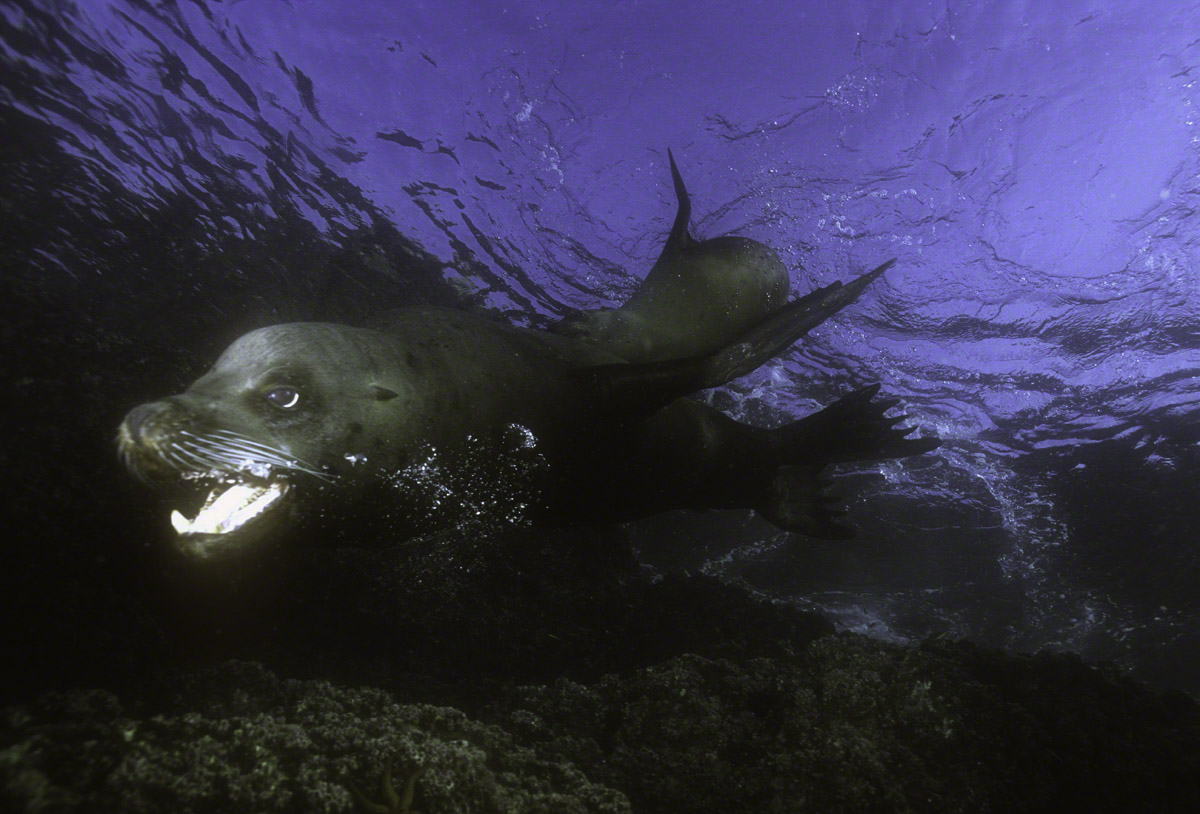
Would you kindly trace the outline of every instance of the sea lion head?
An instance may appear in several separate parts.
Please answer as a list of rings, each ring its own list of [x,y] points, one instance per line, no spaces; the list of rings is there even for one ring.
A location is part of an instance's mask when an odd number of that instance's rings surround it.
[[[122,459],[138,477],[167,491],[178,501],[171,516],[180,551],[197,559],[214,559],[238,552],[286,522],[299,504],[296,492],[309,492],[351,477],[367,432],[382,404],[400,396],[404,384],[393,381],[381,384],[377,371],[383,369],[368,331],[319,323],[293,323],[258,329],[233,342],[210,370],[183,393],[133,408],[121,423],[117,440]],[[191,519],[183,511],[197,508]]]

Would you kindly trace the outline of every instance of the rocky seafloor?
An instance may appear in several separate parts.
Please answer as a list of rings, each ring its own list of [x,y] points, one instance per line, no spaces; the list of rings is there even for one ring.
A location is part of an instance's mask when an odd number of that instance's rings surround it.
[[[1184,811],[1200,795],[1200,707],[1182,692],[1157,693],[1107,667],[1066,655],[1013,655],[939,638],[906,647],[835,631],[827,621],[699,574],[657,574],[639,564],[620,531],[516,531],[495,535],[460,532],[429,536],[393,549],[315,551],[259,566],[258,578],[196,580],[178,589],[188,613],[172,624],[195,644],[195,659],[150,661],[110,686],[55,689],[5,709],[0,717],[0,794],[4,810],[43,812],[347,812],[361,810],[435,812],[855,812]]]

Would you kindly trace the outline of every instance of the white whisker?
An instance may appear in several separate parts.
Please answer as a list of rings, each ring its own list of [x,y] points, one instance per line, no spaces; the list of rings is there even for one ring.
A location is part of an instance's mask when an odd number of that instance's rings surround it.
[[[200,435],[184,430],[179,434],[187,439],[173,446],[182,454],[186,452],[190,458],[202,467],[229,470],[240,470],[257,467],[266,467],[279,470],[301,472],[331,482],[335,477],[280,450],[228,430],[217,430],[209,434]]]
[[[171,446],[175,458],[182,463],[186,462],[190,464],[189,468],[211,469],[213,465],[212,461],[205,460],[190,449],[181,446],[173,443]]]
[[[159,459],[177,471],[184,469],[181,462],[178,457],[172,449],[165,449],[160,452]]]
[[[237,442],[252,447],[264,450],[274,451],[274,448],[257,440],[239,434],[224,430],[218,430],[211,434],[219,438]]]
[[[244,447],[227,442],[213,442],[211,449],[232,456],[241,456],[272,463],[279,465],[284,465],[288,462],[283,457],[273,454],[268,454],[262,451]]]
[[[172,444],[170,448],[160,453],[160,459],[169,464],[172,468],[181,473],[193,470],[195,465],[183,458],[176,444]]]
[[[282,461],[293,460],[292,456],[288,455],[283,451],[229,431],[217,430],[210,436],[203,439],[205,443],[229,447],[234,446],[242,448],[246,451],[264,455]]]
[[[247,454],[265,463],[284,469],[299,471],[324,479],[330,479],[328,474],[305,462],[280,450],[269,447],[253,442],[244,441],[240,438],[233,439],[230,432],[223,435],[231,436],[231,440],[223,440],[214,442],[214,447],[234,454],[239,453]]]
[[[228,463],[223,456],[216,454],[214,450],[207,446],[188,442],[183,442],[177,445],[178,448],[191,454],[194,458],[204,462],[208,465],[216,467],[222,467]]]

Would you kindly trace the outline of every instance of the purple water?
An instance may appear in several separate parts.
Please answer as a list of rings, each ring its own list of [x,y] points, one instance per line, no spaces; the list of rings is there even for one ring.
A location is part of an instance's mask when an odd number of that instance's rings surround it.
[[[150,201],[179,192],[200,203],[206,229],[236,231],[246,212],[267,213],[282,195],[332,241],[365,218],[333,181],[348,180],[399,229],[445,263],[444,274],[514,321],[537,324],[575,308],[619,304],[651,266],[675,214],[665,149],[673,148],[693,196],[693,232],[703,238],[732,231],[767,242],[787,261],[797,294],[898,257],[887,278],[784,357],[710,399],[744,420],[779,424],[863,383],[877,381],[945,445],[929,457],[846,474],[857,540],[833,544],[790,539],[750,516],[670,516],[639,524],[634,532],[651,564],[705,569],[772,597],[822,609],[846,627],[900,640],[941,632],[1029,650],[1047,646],[1121,660],[1153,680],[1200,687],[1200,566],[1195,507],[1200,357],[1200,108],[1200,5],[1179,3],[619,2],[166,2],[91,2],[3,6],[3,59],[45,80],[36,99],[5,93],[4,103],[55,127],[60,142],[90,172]],[[77,280],[49,240],[40,256],[45,278],[69,289]]]

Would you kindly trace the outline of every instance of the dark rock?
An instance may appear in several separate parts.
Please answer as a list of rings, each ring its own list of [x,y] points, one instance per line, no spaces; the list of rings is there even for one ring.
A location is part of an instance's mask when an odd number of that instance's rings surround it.
[[[623,794],[589,782],[575,767],[556,758],[544,759],[497,727],[474,722],[454,709],[424,705],[400,705],[381,690],[339,688],[325,682],[282,680],[256,664],[235,662],[193,675],[176,688],[177,710],[147,717],[125,710],[113,695],[97,689],[48,694],[31,706],[7,709],[0,724],[0,771],[5,811],[192,812],[222,811],[343,812],[355,810],[348,784],[373,790],[386,766],[399,778],[423,769],[415,788],[414,809],[429,814],[440,812],[629,812]]]
[[[733,660],[684,655],[647,667],[586,682],[565,679],[510,689],[494,695],[477,722],[455,708],[403,704],[384,690],[284,679],[255,663],[236,662],[164,677],[167,689],[157,699],[121,699],[101,689],[50,693],[31,704],[8,708],[0,721],[0,776],[8,809],[35,811],[349,811],[349,784],[370,789],[388,766],[401,779],[421,768],[414,810],[425,811],[644,812],[884,812],[1183,811],[1200,795],[1200,708],[1183,693],[1156,694],[1108,670],[1058,655],[1013,656],[960,643],[931,641],[920,647],[898,646],[851,635],[821,637],[793,655]]]
[[[565,680],[546,686],[521,688],[496,717],[522,740],[582,768],[593,780],[624,790],[639,812],[860,812],[1183,811],[1200,795],[1200,709],[1184,695],[1161,696],[1075,659],[1056,656],[1016,657],[963,644],[902,647],[848,634],[817,640],[802,657],[732,661],[683,656],[626,677],[610,676],[589,686]]]

